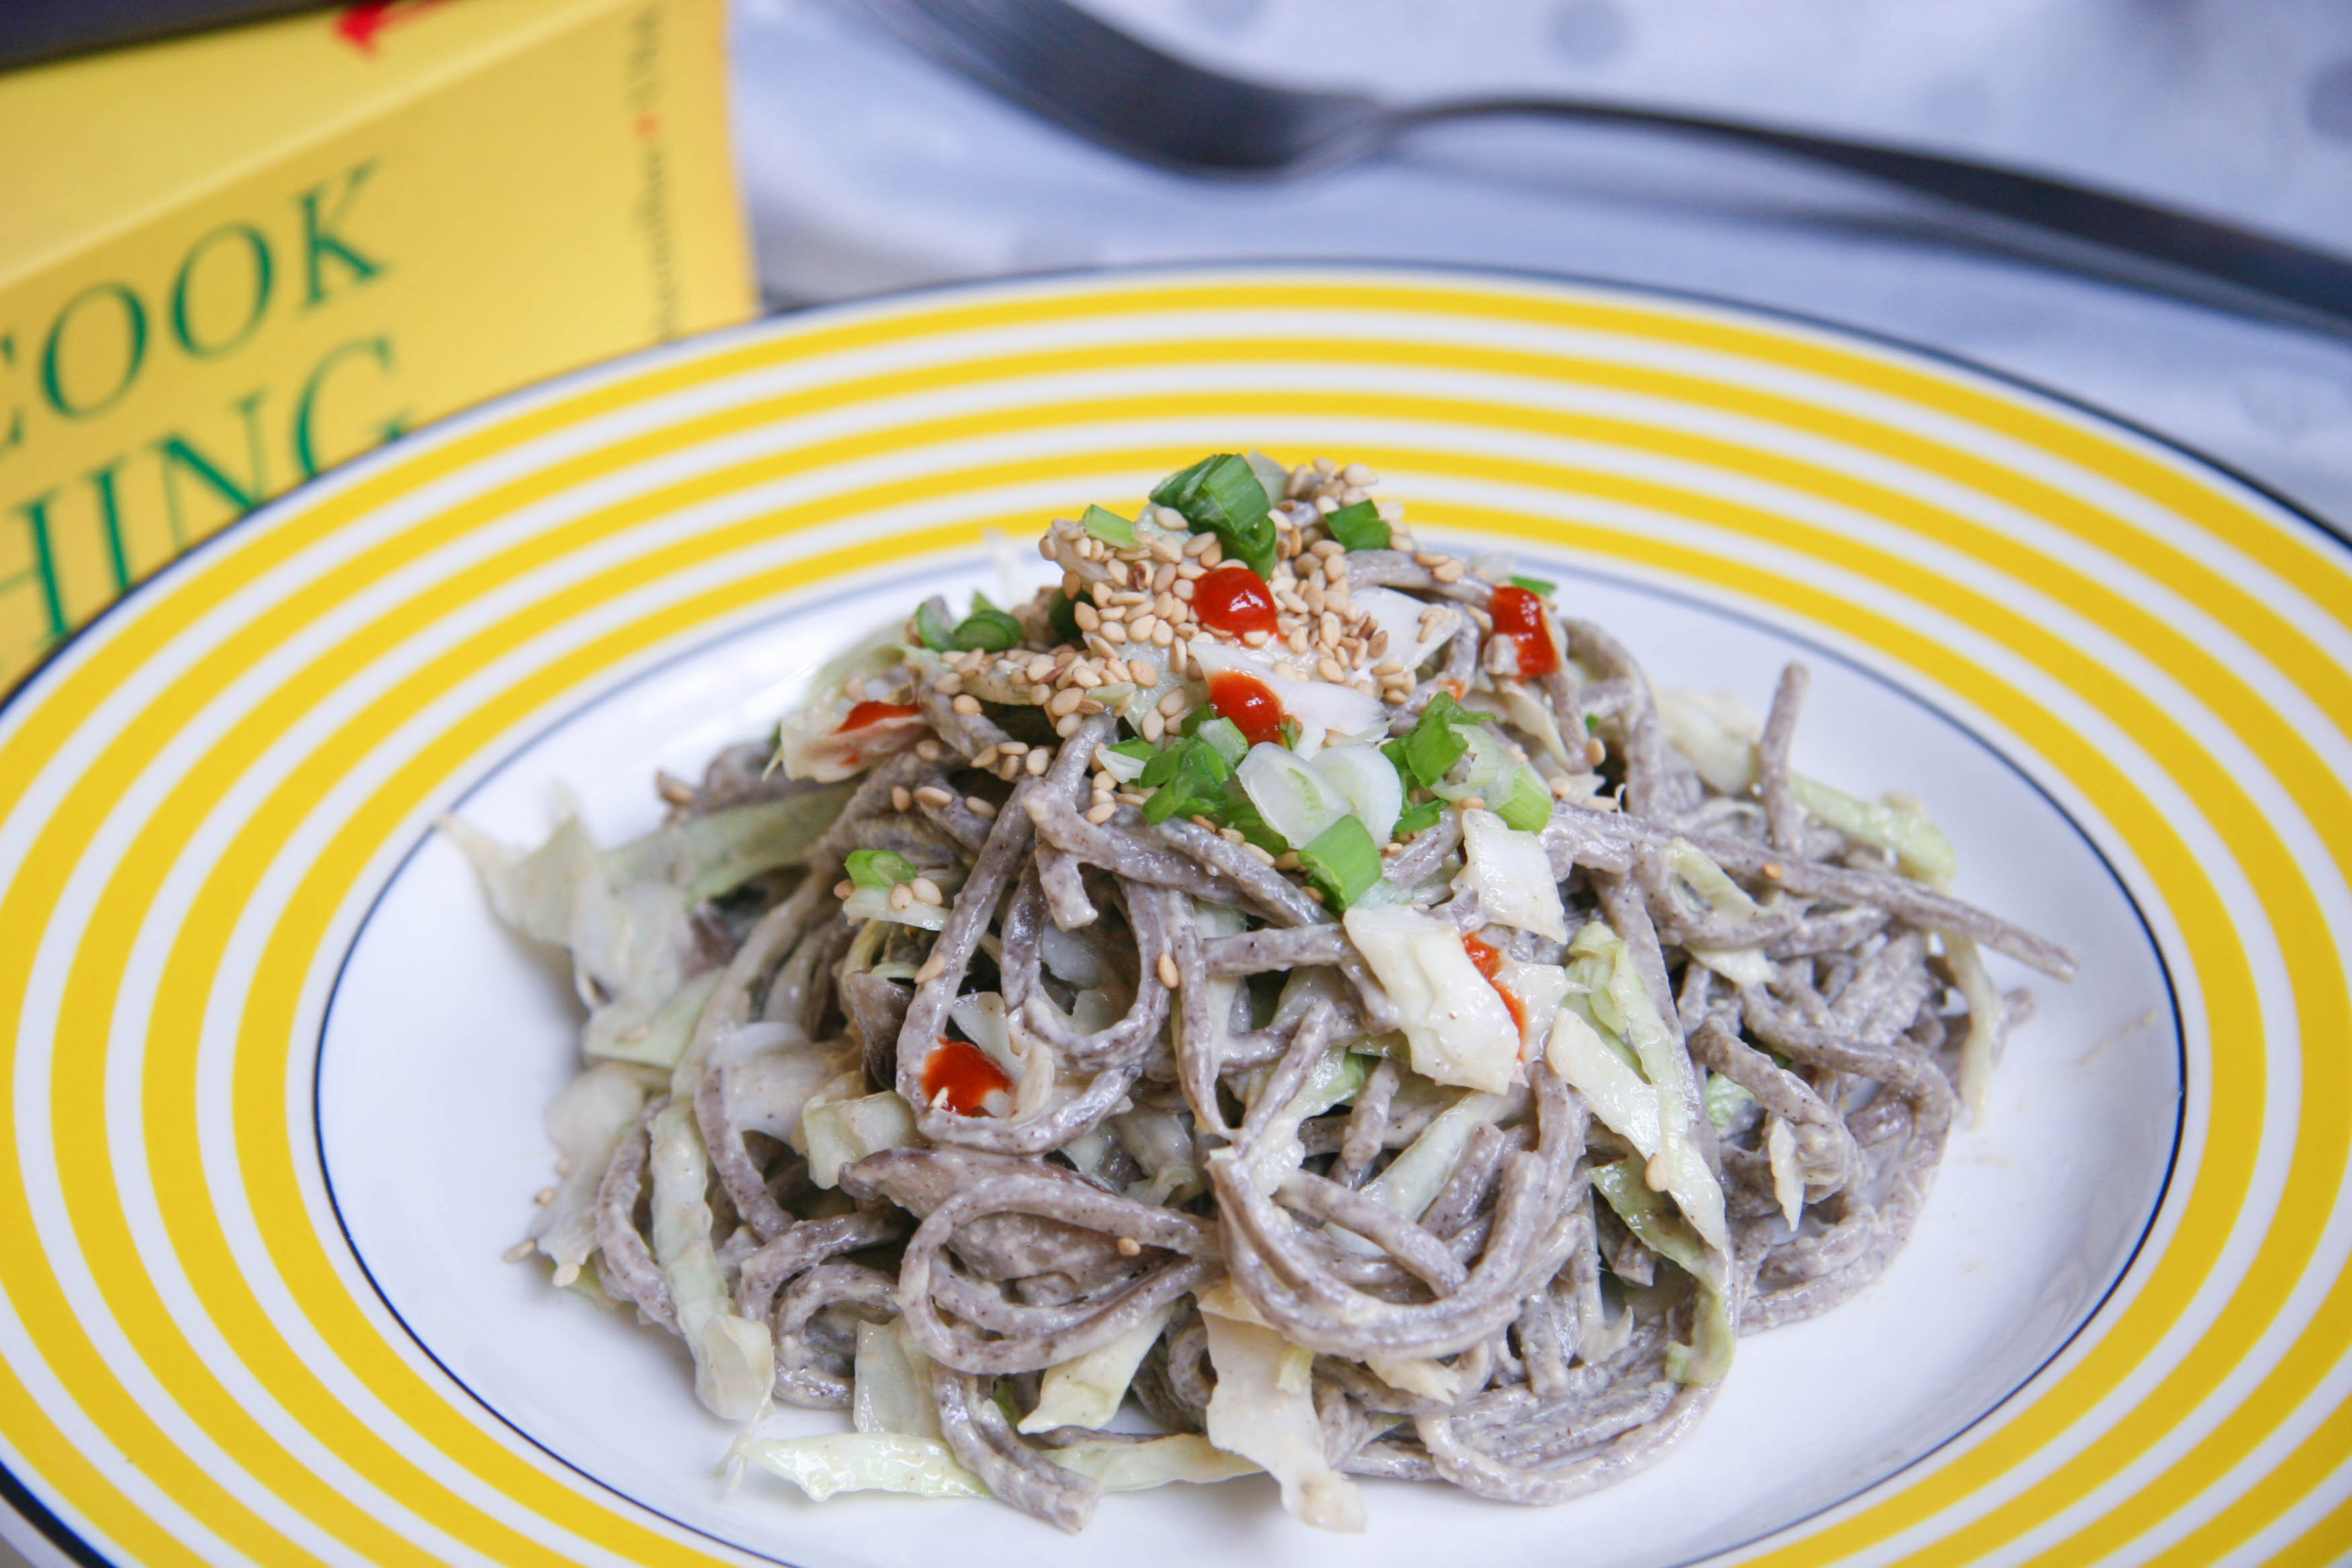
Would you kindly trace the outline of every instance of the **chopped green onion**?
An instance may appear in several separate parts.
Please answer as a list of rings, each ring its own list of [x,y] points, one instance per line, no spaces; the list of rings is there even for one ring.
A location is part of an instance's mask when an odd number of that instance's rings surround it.
[[[1395,833],[1400,837],[1420,833],[1436,826],[1442,816],[1444,803],[1438,801],[1429,801],[1412,806],[1400,815],[1395,826]]]
[[[1273,855],[1280,856],[1290,848],[1287,840],[1268,824],[1237,777],[1226,781],[1222,815],[1227,824],[1242,834],[1245,840]]]
[[[1391,542],[1391,530],[1370,501],[1360,501],[1340,508],[1324,517],[1323,521],[1331,537],[1349,552],[1387,549]]]
[[[1218,715],[1203,722],[1193,731],[1193,738],[1212,747],[1229,764],[1237,764],[1249,750],[1249,743],[1237,726],[1230,720]]]
[[[1584,718],[1584,725],[1589,735],[1598,733],[1599,721],[1597,714],[1587,713]]]
[[[924,647],[935,652],[946,652],[955,647],[954,625],[941,607],[927,600],[916,612],[916,625],[919,638]]]
[[[1151,501],[1172,509],[1184,517],[1192,532],[1213,532],[1228,555],[1255,570],[1262,577],[1272,578],[1276,558],[1276,530],[1269,515],[1270,498],[1247,459],[1234,454],[1216,454],[1167,477],[1150,493]]]
[[[954,647],[964,650],[999,651],[1020,646],[1025,635],[1021,623],[1013,616],[992,605],[983,597],[975,595],[973,612],[955,627],[952,637]]]
[[[1057,588],[1049,600],[1047,609],[1048,621],[1059,642],[1071,644],[1083,643],[1083,633],[1075,617],[1075,602]]]
[[[1381,879],[1382,858],[1362,821],[1351,815],[1341,817],[1310,843],[1297,850],[1302,868],[1325,894],[1328,907],[1342,911]]]
[[[1287,749],[1297,751],[1304,731],[1297,719],[1286,716],[1278,726],[1281,743]]]
[[[1513,575],[1508,579],[1509,584],[1540,595],[1548,595],[1555,591],[1557,584],[1549,581],[1529,576]]]
[[[858,887],[887,889],[898,884],[913,882],[919,874],[916,867],[903,856],[894,851],[867,849],[853,851],[846,857],[846,869],[850,880]]]
[[[1454,724],[1471,722],[1471,716],[1449,695],[1442,691],[1434,694],[1410,733],[1381,747],[1409,788],[1431,786],[1443,778],[1467,749],[1467,742],[1454,731]]]
[[[1538,831],[1550,820],[1552,810],[1552,794],[1530,767],[1520,765],[1508,778],[1507,791],[1500,803],[1492,808],[1510,827],[1522,831]]]
[[[1099,506],[1088,505],[1081,520],[1082,525],[1087,532],[1097,539],[1120,547],[1132,547],[1137,542],[1135,523]]]
[[[1146,741],[1136,737],[1109,745],[1107,749],[1116,754],[1147,763],[1160,754],[1160,749]]]
[[[1144,805],[1146,819],[1156,824],[1176,816],[1213,815],[1224,809],[1226,781],[1233,776],[1233,768],[1214,744],[1200,739],[1188,739],[1152,756],[1138,781],[1154,791]]]

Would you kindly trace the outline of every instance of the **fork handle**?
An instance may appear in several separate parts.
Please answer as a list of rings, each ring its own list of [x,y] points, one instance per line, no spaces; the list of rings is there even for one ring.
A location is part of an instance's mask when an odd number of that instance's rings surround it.
[[[1513,116],[1641,126],[1753,146],[1860,174],[2049,233],[2120,252],[2316,311],[2337,331],[2352,330],[2352,261],[2314,248],[2137,200],[1984,163],[1701,116],[1587,101],[1531,98],[1486,98],[1395,108],[1389,124],[1397,131],[1457,119]]]

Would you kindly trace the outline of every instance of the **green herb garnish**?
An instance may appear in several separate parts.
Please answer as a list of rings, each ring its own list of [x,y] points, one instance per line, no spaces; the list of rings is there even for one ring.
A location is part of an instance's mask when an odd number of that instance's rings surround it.
[[[918,637],[922,645],[933,652],[946,652],[954,648],[954,624],[941,606],[932,601],[927,601],[918,608],[915,619]]]
[[[1075,602],[1057,588],[1048,601],[1047,618],[1057,640],[1063,643],[1075,644],[1083,643],[1083,632],[1075,616]]]
[[[1242,834],[1246,841],[1273,855],[1279,856],[1290,848],[1288,842],[1265,821],[1236,777],[1226,781],[1222,816],[1223,822]]]
[[[1224,808],[1226,782],[1234,770],[1213,743],[1193,737],[1159,752],[1150,760],[1137,782],[1153,791],[1142,808],[1147,820],[1158,825],[1176,816],[1213,815]]]
[[[903,856],[894,851],[866,849],[853,851],[845,858],[846,871],[850,880],[857,887],[884,889],[915,880],[919,874],[916,867]]]
[[[1081,520],[1081,524],[1087,532],[1097,539],[1118,547],[1131,547],[1137,542],[1136,523],[1097,505],[1088,505]]]
[[[1348,551],[1381,550],[1390,547],[1391,535],[1389,524],[1381,519],[1372,502],[1360,501],[1339,508],[1323,518],[1323,521],[1331,537]]]
[[[1542,596],[1548,596],[1555,591],[1557,584],[1551,582],[1529,576],[1513,575],[1507,580],[1510,584]]]
[[[1246,459],[1235,454],[1216,454],[1167,477],[1150,493],[1152,502],[1172,509],[1184,517],[1192,531],[1214,533],[1227,556],[1245,564],[1264,578],[1271,578],[1276,560],[1276,529],[1269,514],[1270,501],[1265,488]]]
[[[1302,868],[1325,895],[1327,907],[1343,911],[1381,879],[1381,857],[1362,822],[1352,815],[1343,816],[1311,842],[1297,850]]]
[[[994,606],[984,595],[974,594],[972,612],[953,629],[952,641],[954,647],[968,651],[998,651],[1020,646],[1026,633],[1018,619]]]
[[[1552,794],[1531,768],[1522,765],[1514,770],[1507,782],[1507,788],[1500,803],[1491,808],[1512,828],[1523,831],[1537,831],[1551,819]]]
[[[1441,801],[1428,801],[1410,807],[1400,815],[1394,831],[1400,837],[1420,833],[1436,826],[1442,816],[1444,803]]]
[[[1434,694],[1420,716],[1413,730],[1405,736],[1388,742],[1381,747],[1409,788],[1428,788],[1443,778],[1467,749],[1467,742],[1453,729],[1454,724],[1472,722],[1471,715],[1448,694],[1442,691]]]

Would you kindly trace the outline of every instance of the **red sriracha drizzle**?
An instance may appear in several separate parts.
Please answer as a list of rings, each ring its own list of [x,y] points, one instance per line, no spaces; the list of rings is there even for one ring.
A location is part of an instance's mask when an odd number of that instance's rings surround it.
[[[1506,586],[1496,589],[1489,607],[1496,637],[1510,638],[1517,647],[1518,672],[1522,679],[1536,679],[1559,668],[1559,654],[1546,627],[1540,598],[1533,592],[1516,586]]]
[[[844,720],[836,728],[835,733],[843,733],[864,728],[891,719],[914,716],[921,710],[916,704],[899,704],[871,700],[861,700],[852,707]]]
[[[924,1066],[921,1085],[927,1103],[936,1103],[944,1089],[947,1108],[957,1114],[979,1115],[989,1094],[1012,1089],[1011,1080],[982,1051],[969,1042],[942,1037]]]
[[[1219,715],[1232,721],[1252,744],[1280,742],[1286,715],[1278,698],[1265,682],[1244,672],[1227,670],[1213,675],[1208,682],[1211,703]]]
[[[1279,629],[1277,608],[1266,583],[1246,566],[1225,563],[1207,573],[1196,581],[1192,603],[1195,617],[1213,629],[1238,638],[1253,631],[1263,631],[1272,637]]]
[[[1524,1005],[1497,978],[1502,960],[1500,951],[1474,934],[1465,934],[1462,938],[1465,950],[1474,965],[1497,993],[1510,1015],[1515,1025],[1524,1037],[1526,1026]]]

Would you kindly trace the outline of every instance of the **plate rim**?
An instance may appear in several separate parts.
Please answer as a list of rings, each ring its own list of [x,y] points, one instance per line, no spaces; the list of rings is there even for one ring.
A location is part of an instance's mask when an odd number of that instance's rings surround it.
[[[1266,279],[1502,285],[1690,308],[1806,333],[1899,360],[2103,426],[2236,489],[2322,541],[2319,548],[2352,566],[2352,531],[2221,458],[2083,396],[1895,332],[1701,289],[1569,270],[1427,260],[1356,258],[1237,257],[1200,260],[1044,268],[922,284],[851,299],[769,309],[741,322],[655,343],[563,371],[464,405],[287,489],[194,542],[59,639],[0,693],[0,723],[33,698],[80,646],[173,588],[220,548],[462,437],[572,392],[792,331],[804,323],[886,316],[925,301],[1051,293],[1054,288]],[[2182,1065],[2172,1142],[2155,1205],[2122,1267],[2087,1315],[2035,1369],[1972,1421],[1868,1486],[1763,1535],[1709,1555],[1735,1552],[1843,1506],[1947,1448],[2045,1373],[2102,1313],[2141,1258],[2177,1177],[2189,1089],[2178,991],[2170,964],[2127,883],[2072,813],[1973,728],[1918,694],[1896,687],[1901,697],[1926,704],[2045,797],[2120,888],[2155,952],[2173,1010],[2176,1061]],[[62,1554],[87,1568],[115,1568],[115,1563],[58,1518],[8,1465],[0,1462],[0,1502]],[[338,1230],[381,1300],[382,1289],[352,1245],[336,1205]],[[697,1536],[718,1540],[617,1491],[615,1495]],[[1823,646],[1821,652],[1884,684],[1885,677]],[[511,1425],[445,1368],[453,1383],[503,1424]],[[442,1364],[385,1300],[385,1307],[436,1366]],[[1813,639],[1773,626],[1769,629],[1810,647]],[[1747,619],[1743,612],[1709,604],[1706,608]],[[685,648],[652,668],[697,652]],[[313,1058],[313,1134],[318,1075]],[[608,1484],[575,1470],[602,1490]]]

